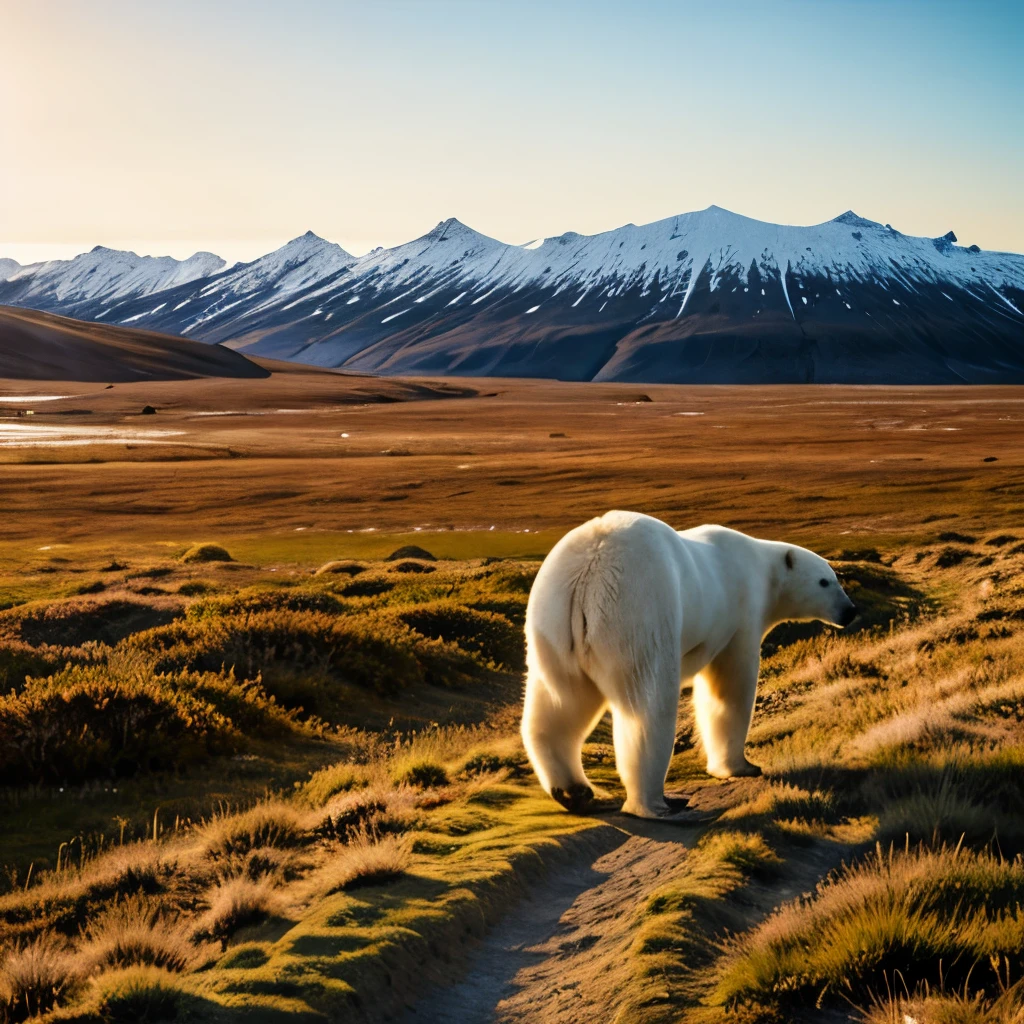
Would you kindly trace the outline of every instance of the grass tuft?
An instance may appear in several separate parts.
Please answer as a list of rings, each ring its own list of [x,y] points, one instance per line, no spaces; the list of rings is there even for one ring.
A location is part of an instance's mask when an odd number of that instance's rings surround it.
[[[368,774],[365,767],[344,762],[340,762],[316,771],[301,788],[300,799],[307,805],[315,808],[324,806],[332,797],[362,788],[368,781]]]
[[[268,847],[277,848],[295,847],[301,844],[305,835],[300,813],[291,805],[279,800],[263,802],[240,814],[220,813],[202,828],[204,846],[207,855],[215,859],[235,857]]]
[[[447,785],[449,781],[448,773],[442,765],[426,760],[422,760],[409,765],[402,773],[398,781],[403,784],[424,788],[435,788]]]
[[[65,939],[45,931],[29,942],[15,947],[0,958],[0,1022],[20,1022],[48,1011],[73,994],[80,985],[81,976],[73,955]]]
[[[97,1018],[111,1024],[154,1024],[178,1019],[184,995],[174,975],[167,971],[154,966],[136,966],[105,973],[94,981],[94,994]]]
[[[412,842],[410,837],[391,833],[381,833],[364,825],[349,831],[348,841],[336,860],[329,864],[323,875],[323,891],[330,893],[386,883],[403,875],[410,865],[412,853]]]
[[[176,916],[143,897],[131,897],[109,907],[88,925],[80,955],[89,971],[138,965],[147,965],[175,972],[184,972],[196,961],[197,951],[191,940],[188,927]]]
[[[199,920],[196,937],[219,939],[226,950],[229,937],[240,929],[258,923],[280,910],[281,900],[270,879],[265,876],[255,880],[241,874],[216,884],[207,893],[205,898],[208,908]]]

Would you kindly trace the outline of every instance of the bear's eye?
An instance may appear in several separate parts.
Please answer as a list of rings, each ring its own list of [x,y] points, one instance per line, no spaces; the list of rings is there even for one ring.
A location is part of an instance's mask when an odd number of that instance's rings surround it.
[[[827,579],[823,578],[819,580],[819,582],[820,586],[824,588],[829,586],[829,583]]]

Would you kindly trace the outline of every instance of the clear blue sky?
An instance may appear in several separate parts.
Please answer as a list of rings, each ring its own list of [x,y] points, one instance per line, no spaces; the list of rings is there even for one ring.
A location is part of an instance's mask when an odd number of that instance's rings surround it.
[[[106,243],[172,251],[209,246],[232,258],[256,254],[310,228],[356,252],[409,239],[450,215],[509,242],[521,242],[571,229],[587,233],[717,204],[764,220],[812,224],[850,209],[910,233],[936,235],[953,228],[963,243],[1024,252],[1024,3],[808,2],[711,3],[455,0],[129,2],[125,0],[0,0],[0,91],[6,112],[0,142],[0,255],[36,255]]]

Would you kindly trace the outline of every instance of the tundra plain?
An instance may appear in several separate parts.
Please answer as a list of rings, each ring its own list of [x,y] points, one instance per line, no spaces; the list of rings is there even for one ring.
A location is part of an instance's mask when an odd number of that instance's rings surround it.
[[[525,381],[380,379],[267,363],[265,379],[120,382],[114,385],[0,381],[0,476],[4,498],[0,559],[0,865],[0,1020],[514,1021],[1020,1021],[1024,1012],[1024,771],[1024,395],[1016,388],[654,387]],[[762,779],[722,782],[704,776],[684,692],[669,787],[689,797],[695,819],[684,827],[635,821],[609,811],[576,818],[539,792],[516,737],[525,601],[540,558],[566,529],[613,506],[649,512],[681,527],[709,521],[807,545],[830,557],[864,613],[849,629],[783,626],[767,638],[749,756],[766,769]],[[619,794],[607,719],[585,748],[587,772],[613,795]]]

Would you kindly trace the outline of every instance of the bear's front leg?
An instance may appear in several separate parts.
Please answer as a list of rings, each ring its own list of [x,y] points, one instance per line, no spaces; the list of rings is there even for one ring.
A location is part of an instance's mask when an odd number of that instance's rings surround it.
[[[719,778],[761,775],[761,768],[746,759],[744,749],[755,701],[760,659],[760,643],[755,637],[741,635],[734,638],[720,654],[695,677],[693,691],[695,718],[706,756],[708,773]]]

